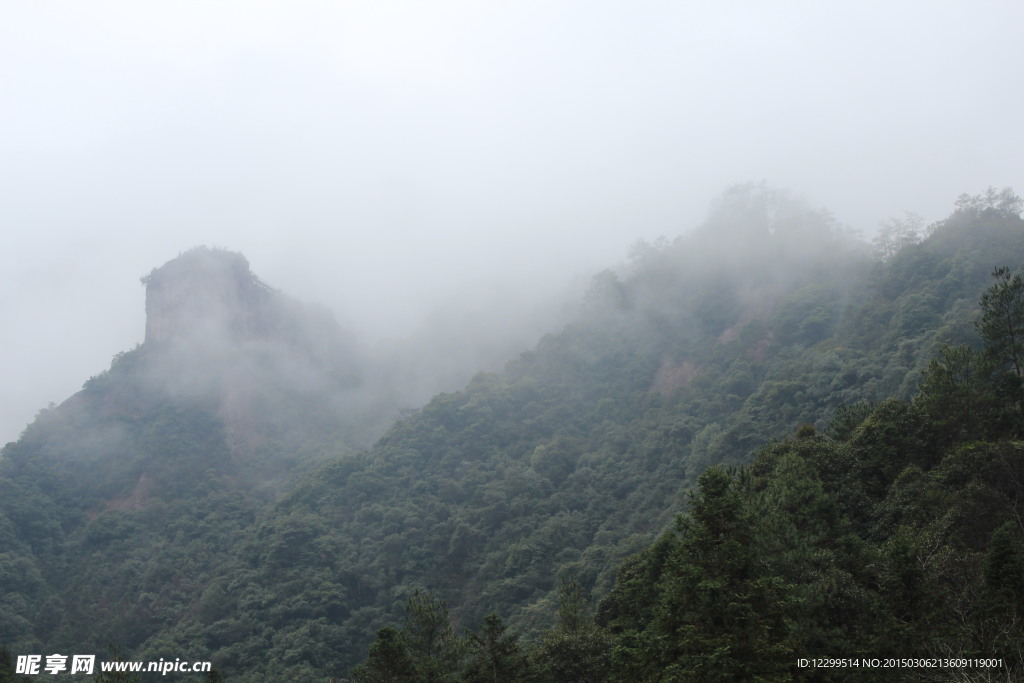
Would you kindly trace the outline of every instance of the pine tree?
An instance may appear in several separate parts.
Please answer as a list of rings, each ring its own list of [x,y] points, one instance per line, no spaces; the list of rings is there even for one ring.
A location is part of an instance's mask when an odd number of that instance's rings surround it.
[[[931,360],[923,376],[914,404],[925,413],[933,434],[938,440],[941,447],[964,440],[980,438],[989,430],[992,416],[993,404],[988,367],[979,353],[969,346],[961,345],[956,347],[942,346],[937,357]]]
[[[560,601],[557,627],[545,633],[538,647],[533,651],[531,680],[547,683],[559,683],[563,681],[576,681],[580,683],[597,683],[607,680],[611,670],[614,641],[612,636],[595,624],[589,608],[589,601],[582,586],[574,579],[563,579],[559,589]]]
[[[357,683],[395,683],[412,680],[413,665],[407,650],[403,635],[399,630],[392,627],[386,627],[377,631],[376,638],[370,647],[367,659],[351,671],[351,678]]]
[[[405,603],[406,614],[403,628],[404,637],[413,666],[415,680],[425,682],[455,680],[464,644],[458,636],[454,634],[449,618],[446,604],[428,593],[417,590]]]
[[[980,298],[981,315],[975,325],[985,344],[985,355],[993,362],[998,372],[996,390],[1015,405],[1016,421],[1016,433],[1020,435],[1024,426],[1024,280],[1019,273],[1013,274],[1007,266],[993,269],[992,276],[997,281]]]
[[[668,567],[664,595],[651,628],[663,644],[661,659],[648,662],[648,672],[652,675],[661,668],[671,680],[784,679],[794,655],[786,641],[784,625],[786,594],[782,579],[774,574],[757,556],[757,528],[747,501],[737,488],[732,472],[720,466],[709,468],[698,480],[698,490],[692,497],[692,507],[689,517],[680,518],[677,525],[682,538]]]
[[[6,647],[0,647],[0,683],[18,683],[29,679],[23,677],[15,674],[15,667],[12,655]]]
[[[503,682],[512,683],[523,680],[526,673],[526,661],[518,642],[518,635],[508,632],[501,618],[494,613],[485,617],[483,628],[480,633],[469,632],[467,636],[468,640],[468,660],[462,678],[468,683],[496,683]]]
[[[1024,548],[1014,535],[1014,523],[1006,522],[993,532],[983,564],[983,573],[986,590],[991,599],[997,603],[1001,609],[1024,617]]]

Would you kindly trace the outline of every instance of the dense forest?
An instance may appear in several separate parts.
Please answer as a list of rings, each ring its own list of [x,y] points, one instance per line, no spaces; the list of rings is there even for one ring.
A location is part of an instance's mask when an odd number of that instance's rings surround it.
[[[148,660],[211,660],[223,680],[498,681],[842,680],[879,672],[812,666],[815,658],[999,659],[997,668],[914,665],[898,675],[944,681],[955,675],[1024,677],[1024,383],[1024,225],[1021,199],[1008,190],[958,198],[950,217],[927,227],[911,215],[886,222],[871,246],[848,233],[828,213],[760,184],[726,190],[702,225],[675,240],[635,245],[626,266],[599,273],[573,318],[497,372],[479,373],[461,390],[440,394],[385,429],[397,406],[364,393],[373,361],[317,314],[255,283],[236,258],[228,255],[232,296],[174,309],[178,318],[208,320],[188,334],[155,332],[63,404],[43,412],[0,458],[0,641],[9,655],[73,651]],[[149,276],[148,286],[183,269],[168,265]],[[0,657],[0,680],[19,680]]]

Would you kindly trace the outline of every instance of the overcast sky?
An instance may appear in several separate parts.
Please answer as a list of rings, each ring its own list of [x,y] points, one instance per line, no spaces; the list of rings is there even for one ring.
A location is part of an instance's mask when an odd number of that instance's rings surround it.
[[[635,240],[676,235],[701,221],[712,199],[730,183],[763,180],[832,210],[840,221],[869,235],[880,220],[910,209],[931,222],[947,215],[957,194],[1010,185],[1024,192],[1024,136],[1021,129],[1024,4],[1017,2],[864,2],[516,0],[200,1],[0,0],[0,443],[15,438],[40,407],[66,398],[144,336],[144,291],[137,278],[197,243],[241,250],[264,281],[301,299],[324,302],[371,339],[407,333],[433,304],[458,292],[517,286],[530,295],[619,262]]]

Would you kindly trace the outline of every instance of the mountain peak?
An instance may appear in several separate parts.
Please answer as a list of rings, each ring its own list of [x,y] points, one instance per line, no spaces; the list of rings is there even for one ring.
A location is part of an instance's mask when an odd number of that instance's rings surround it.
[[[247,259],[241,253],[201,246],[186,251],[141,279],[147,288],[146,301],[147,318],[145,340],[149,344],[159,344],[200,331],[228,333],[231,337],[248,336],[258,331],[265,321],[261,313],[275,293],[251,272]]]

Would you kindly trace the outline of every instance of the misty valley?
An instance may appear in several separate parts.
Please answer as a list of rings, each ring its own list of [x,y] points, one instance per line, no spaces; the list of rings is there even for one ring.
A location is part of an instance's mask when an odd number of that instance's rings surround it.
[[[847,230],[826,211],[764,184],[728,187],[700,225],[675,238],[636,244],[622,265],[597,273],[572,306],[554,306],[484,339],[491,310],[475,328],[445,321],[406,343],[370,344],[322,306],[297,300],[259,280],[242,253],[194,246],[141,278],[146,291],[145,341],[121,353],[65,402],[45,409],[0,454],[0,681],[39,680],[17,668],[25,654],[95,654],[99,660],[210,661],[212,671],[158,677],[186,681],[466,681],[953,680],[1024,679],[1024,201],[1008,189],[957,197],[947,218],[927,226],[912,215],[887,220],[869,244]],[[151,680],[128,673],[73,674],[68,670],[39,676],[56,681]]]

